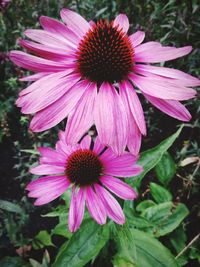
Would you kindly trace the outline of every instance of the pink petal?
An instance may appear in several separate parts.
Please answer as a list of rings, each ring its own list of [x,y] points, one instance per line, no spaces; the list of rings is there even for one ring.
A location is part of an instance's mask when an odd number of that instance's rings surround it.
[[[46,188],[48,186],[52,186],[52,187],[56,184],[58,184],[65,180],[68,183],[66,184],[70,184],[70,183],[66,177],[67,176],[46,176],[42,177],[32,181],[27,185],[26,190],[31,191],[33,191]]]
[[[74,150],[76,150],[80,149],[80,145],[78,143],[77,145],[72,147],[72,146],[66,144],[65,135],[66,134],[62,131],[59,131],[58,137],[59,135],[59,140],[56,144],[56,151],[61,154],[65,157],[67,158],[71,153],[73,153]]]
[[[77,13],[68,9],[64,9],[63,7],[60,14],[62,19],[70,29],[80,37],[82,37],[90,28],[90,24],[81,16]]]
[[[134,47],[135,47],[142,43],[145,37],[145,33],[142,31],[138,31],[133,34],[129,36],[129,38],[133,46]]]
[[[134,119],[138,126],[138,127],[143,135],[146,135],[146,126],[143,111],[140,101],[133,87],[128,81],[125,81],[120,84],[120,92],[122,96],[123,100],[124,99],[126,98],[129,105],[129,108]]]
[[[42,164],[36,167],[31,168],[30,171],[32,174],[41,175],[55,174],[58,173],[64,173],[65,169],[65,167],[63,166],[50,165],[46,164]]]
[[[52,47],[46,45],[40,44],[25,40],[20,40],[19,43],[20,45],[29,51],[37,55],[50,60],[57,61],[61,61],[66,62],[66,60],[70,61],[68,60],[74,61],[76,58],[76,56],[74,52],[70,49],[64,49],[58,48],[56,49]]]
[[[91,136],[87,135],[82,139],[82,140],[80,144],[82,150],[83,148],[83,150],[86,149],[90,149],[91,141],[92,141]]]
[[[95,140],[94,145],[93,151],[97,153],[98,154],[102,152],[105,147],[100,141],[98,135]]]
[[[49,17],[43,16],[41,16],[40,19],[40,23],[44,29],[45,30],[61,36],[68,40],[72,46],[76,48],[80,40],[80,38],[72,31],[68,28],[64,24],[59,21],[56,20]]]
[[[119,197],[126,200],[132,200],[136,198],[137,198],[137,194],[132,187],[128,185],[122,181],[118,179],[111,176],[104,176],[100,179],[103,184],[104,185],[112,192]]]
[[[138,158],[138,157],[133,155],[129,153],[126,153],[122,155],[108,161],[106,160],[102,157],[101,158],[103,161],[104,170],[104,174],[109,175],[121,177],[131,177],[137,175],[143,170],[141,166],[136,165],[135,163]]]
[[[54,126],[56,125],[66,117],[68,116],[68,115],[73,109],[85,91],[86,83],[85,81],[81,81],[72,87],[67,93],[54,103],[49,106],[43,110],[42,110],[35,115],[31,122],[30,127],[32,131],[37,132],[43,131],[49,129]]]
[[[178,101],[174,100],[165,100],[153,97],[145,94],[145,96],[149,102],[150,102],[156,107],[162,111],[173,117],[178,119],[182,121],[188,121],[191,119],[191,115],[187,109]]]
[[[121,206],[119,204],[111,194],[105,189],[101,186],[97,184],[94,185],[96,193],[102,201],[106,210],[108,216],[114,221],[119,224],[124,224],[125,222],[125,217],[122,210]]]
[[[92,84],[88,84],[88,86],[83,95],[77,104],[74,110],[69,116],[66,126],[66,131],[65,129],[67,143],[73,144],[77,143],[80,139],[89,129],[93,124],[94,122],[93,114],[94,104],[96,99],[97,91],[96,84],[94,83],[90,83]]]
[[[58,166],[65,166],[66,162],[66,156],[62,155],[64,154],[59,153],[55,150],[51,148],[47,147],[39,147],[38,150],[40,152],[41,156],[40,160],[40,164],[47,164],[52,165],[54,164]]]
[[[67,93],[80,79],[80,78],[79,74],[74,74],[68,75],[66,76],[64,72],[62,78],[60,74],[60,73],[56,73],[53,75],[47,76],[35,82],[34,85],[35,90],[23,96],[19,99],[18,100],[17,104],[22,107],[22,113],[29,114],[35,113],[47,107],[53,103]],[[40,93],[38,92],[40,89]],[[49,76],[49,81],[48,79]]]
[[[123,32],[127,33],[129,28],[129,22],[128,17],[124,14],[119,14],[115,19],[113,25],[114,27],[118,27],[119,31],[121,28],[123,31]]]
[[[128,148],[130,152],[134,155],[138,155],[140,150],[141,145],[142,137],[141,133],[132,115],[129,119],[129,131],[127,143]]]
[[[145,77],[139,76],[135,74],[130,74],[130,78],[133,82],[143,93],[156,97],[163,99],[180,100],[187,100],[192,98],[196,96],[196,91],[190,88],[185,87],[180,85],[181,86],[179,86],[171,81],[166,82],[165,78],[163,82],[162,77],[158,78],[149,77]]]
[[[119,95],[116,91],[113,86],[108,83],[103,83],[100,88],[94,108],[94,118],[100,141],[106,145],[111,145],[113,149],[117,154],[121,154],[124,150],[127,142],[127,117],[125,108]]]
[[[41,72],[39,73],[38,73],[31,75],[23,77],[18,80],[22,81],[35,81],[40,79],[48,75],[53,74],[49,72]]]
[[[118,157],[118,155],[116,153],[115,154],[111,148],[107,148],[100,156],[100,157],[104,162],[108,162],[112,159],[114,159]]]
[[[49,47],[49,46],[55,49],[56,51],[57,47],[59,52],[59,49],[66,49],[66,51],[75,51],[75,49],[71,42],[70,42],[65,38],[61,35],[56,34],[48,31],[36,29],[29,29],[24,32],[24,33],[26,36],[34,41]]]
[[[17,65],[26,69],[31,70],[35,72],[55,72],[64,71],[71,66],[69,63],[57,62],[50,60],[45,59],[31,55],[25,53],[20,51],[18,51],[12,50],[9,55],[11,60],[12,61]]]
[[[174,79],[178,79],[177,80],[178,83],[182,82],[184,86],[199,86],[200,84],[200,80],[190,75],[179,70],[173,69],[171,68],[161,67],[146,65],[137,64],[134,68],[137,72],[142,74],[143,70],[144,71],[148,73],[151,73]]]
[[[74,185],[72,192],[68,219],[69,229],[72,232],[74,232],[79,228],[82,221],[84,215],[85,203],[85,190],[84,188],[80,188],[77,194],[75,191],[75,187]]]
[[[190,53],[192,49],[192,47],[191,46],[187,46],[180,48],[171,47],[167,46],[166,47],[158,46],[145,47],[145,49],[143,49],[144,44],[141,45],[135,48],[135,53],[134,58],[135,62],[136,62],[157,63],[175,59],[186,55]]]
[[[106,223],[106,211],[104,205],[103,205],[101,200],[93,190],[90,185],[86,189],[86,204],[89,211],[94,220],[97,221],[98,224],[102,224],[101,225]]]

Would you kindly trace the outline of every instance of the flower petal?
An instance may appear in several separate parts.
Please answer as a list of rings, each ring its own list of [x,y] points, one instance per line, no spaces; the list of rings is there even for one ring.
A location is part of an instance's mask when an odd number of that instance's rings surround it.
[[[90,185],[86,189],[86,204],[89,211],[94,220],[97,221],[98,224],[102,224],[101,225],[106,223],[106,211],[104,205],[103,205],[101,200],[93,190]]]
[[[74,232],[79,228],[82,221],[84,215],[85,205],[85,190],[84,188],[80,188],[77,194],[75,191],[76,190],[75,185],[72,190],[72,194],[71,199],[69,213],[68,219],[69,229],[72,232]]]
[[[144,72],[151,73],[162,76],[174,79],[179,83],[182,82],[184,86],[199,86],[200,84],[200,79],[199,79],[181,71],[176,69],[170,68],[153,66],[141,64],[137,64],[134,68],[137,72],[143,74]]]
[[[133,87],[128,81],[125,81],[120,84],[120,92],[122,96],[123,99],[127,98],[126,99],[129,105],[129,108],[134,119],[138,126],[138,127],[143,135],[146,135],[146,125],[145,121],[142,107],[139,99]]]
[[[105,146],[100,142],[98,135],[95,140],[94,145],[93,151],[97,153],[98,154],[100,154],[103,150],[104,148],[105,150]]]
[[[66,142],[70,144],[74,144],[78,142],[83,135],[87,132],[94,122],[93,114],[94,104],[96,99],[97,91],[96,84],[94,83],[90,83],[92,84],[88,84],[88,86],[83,95],[77,104],[73,112],[69,115],[66,127],[65,134],[66,132]]]
[[[80,144],[81,149],[84,149],[82,150],[86,149],[90,149],[91,141],[92,141],[91,136],[87,135],[82,139],[82,140]]]
[[[86,83],[85,81],[81,81],[74,85],[67,93],[54,103],[37,113],[32,120],[30,125],[30,129],[35,132],[38,132],[46,130],[56,125],[65,118],[66,118],[76,105],[79,100],[85,91]]]
[[[143,95],[147,98],[147,100],[150,102],[156,107],[167,114],[173,117],[182,121],[188,121],[191,119],[191,115],[187,109],[178,101],[174,100],[165,100],[153,97],[146,94]]]
[[[98,91],[96,103],[94,107],[94,117],[96,126],[100,141],[105,145],[111,145],[116,154],[120,154],[124,151],[127,141],[127,124],[128,124],[127,120],[126,111],[122,101],[119,95],[116,91],[113,86],[108,83],[103,83],[100,88],[99,93]]]
[[[129,38],[133,46],[134,47],[135,47],[142,43],[145,37],[145,33],[142,31],[138,31],[133,34],[129,36]]]
[[[40,79],[48,75],[53,74],[50,72],[41,72],[31,75],[23,77],[18,80],[22,81],[35,81]]]
[[[65,166],[60,166],[44,164],[42,164],[36,167],[32,167],[30,170],[30,171],[32,174],[41,175],[56,174],[60,173],[64,173],[65,169]]]
[[[143,170],[141,166],[136,165],[135,163],[138,158],[138,157],[133,155],[129,153],[126,153],[122,155],[115,158],[111,159],[108,161],[101,157],[101,158],[103,162],[104,169],[104,173],[105,175],[109,175],[121,177],[131,177],[139,174]]]
[[[50,60],[45,59],[31,55],[28,54],[21,51],[18,51],[14,50],[10,52],[9,56],[11,60],[12,61],[17,65],[23,68],[34,71],[35,72],[53,72],[66,71],[67,67],[68,68],[72,66],[68,64],[70,63],[57,62]]]
[[[100,180],[102,183],[104,185],[112,192],[119,197],[126,200],[132,200],[136,198],[137,198],[137,194],[132,187],[128,185],[119,179],[115,178],[111,176],[102,176]]]
[[[62,19],[71,30],[75,33],[81,38],[88,30],[89,32],[90,26],[90,25],[82,16],[75,12],[68,9],[64,9],[63,7],[60,14]]]
[[[119,14],[115,19],[113,23],[113,26],[116,27],[118,26],[119,31],[121,28],[123,31],[123,32],[127,33],[129,28],[129,22],[128,17],[124,14]]]
[[[145,47],[145,49],[143,49],[145,43],[141,45],[136,47],[134,51],[135,51],[135,53],[134,58],[135,62],[157,63],[171,60],[184,56],[190,53],[192,49],[192,47],[191,46],[187,46],[179,48],[172,47],[166,46],[167,47],[157,46]]]
[[[55,164],[57,166],[65,166],[66,162],[66,156],[62,155],[64,154],[59,153],[55,150],[49,147],[37,147],[38,150],[41,155],[40,160],[40,164],[44,164],[53,165]]]
[[[105,189],[101,186],[97,184],[94,185],[97,194],[102,201],[106,210],[108,216],[114,221],[119,224],[124,224],[125,222],[125,217],[121,207],[119,204],[111,194]]]
[[[143,93],[156,97],[163,99],[180,100],[187,100],[192,98],[196,96],[196,91],[190,88],[185,87],[180,85],[174,84],[173,81],[166,81],[165,78],[163,82],[162,77],[158,78],[148,77],[144,77],[134,74],[130,74],[129,76],[130,78],[133,82]]]

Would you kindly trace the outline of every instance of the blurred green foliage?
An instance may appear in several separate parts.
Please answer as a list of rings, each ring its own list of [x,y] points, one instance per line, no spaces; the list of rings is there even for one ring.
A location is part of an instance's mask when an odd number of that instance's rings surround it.
[[[189,100],[186,104],[193,116],[192,121],[186,124],[181,133],[173,135],[179,122],[154,109],[142,98],[148,129],[148,135],[143,141],[141,162],[145,163],[145,173],[134,181],[140,196],[134,203],[124,202],[124,208],[127,218],[127,224],[120,228],[109,222],[109,229],[100,227],[88,219],[88,214],[85,215],[85,221],[81,230],[72,236],[67,229],[67,213],[70,195],[66,194],[59,200],[46,207],[36,208],[32,205],[32,201],[26,197],[25,186],[32,178],[27,169],[38,160],[36,147],[42,145],[51,146],[55,143],[57,131],[64,128],[64,122],[54,129],[36,135],[27,130],[30,118],[22,115],[15,105],[18,92],[27,85],[19,82],[17,78],[24,75],[25,71],[15,66],[9,61],[8,54],[11,49],[20,49],[17,40],[23,36],[23,31],[28,28],[39,28],[39,18],[41,14],[59,19],[59,11],[63,6],[75,10],[89,20],[97,20],[101,18],[112,19],[120,12],[128,14],[131,26],[130,32],[143,29],[146,33],[146,40],[157,40],[166,45],[178,46],[193,45],[193,51],[189,56],[162,64],[169,67],[177,68],[196,76],[200,76],[199,60],[200,56],[200,6],[198,0],[187,0],[183,1],[175,0],[164,1],[154,0],[83,0],[43,0],[13,0],[5,7],[0,6],[0,120],[1,177],[0,226],[0,267],[20,266],[47,267],[53,264],[60,267],[59,263],[69,266],[105,266],[134,267],[181,266],[194,267],[200,265],[200,244],[198,239],[200,218],[199,187],[200,150],[199,146],[200,140],[200,99]],[[81,239],[83,245],[78,247],[76,242]],[[61,244],[63,245],[55,261],[56,255]],[[159,143],[168,136],[163,145]],[[94,239],[88,241],[90,234]],[[75,265],[66,265],[69,261]],[[79,249],[79,255],[75,248]]]

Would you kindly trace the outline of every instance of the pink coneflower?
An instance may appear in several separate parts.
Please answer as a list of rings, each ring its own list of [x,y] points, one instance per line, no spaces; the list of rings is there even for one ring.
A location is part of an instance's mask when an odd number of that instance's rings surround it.
[[[21,92],[16,104],[22,108],[22,113],[29,114],[36,113],[31,122],[30,128],[36,132],[42,131],[53,127],[66,117],[68,117],[66,128],[66,139],[68,143],[75,144],[91,126],[95,124],[101,142],[112,147],[115,152],[121,154],[127,145],[130,152],[137,155],[141,141],[141,134],[146,135],[146,127],[142,108],[135,89],[136,86],[148,100],[159,109],[173,117],[187,122],[191,117],[189,112],[179,101],[186,100],[194,97],[196,93],[191,87],[200,85],[200,81],[196,78],[178,70],[174,69],[149,65],[149,63],[157,63],[179,58],[191,52],[192,46],[177,48],[168,46],[164,47],[158,42],[147,42],[142,44],[146,33],[138,31],[128,37],[129,22],[126,15],[120,14],[112,21],[101,20],[97,22],[87,22],[83,17],[72,11],[62,8],[61,17],[65,24],[51,18],[42,16],[39,20],[44,30],[25,30],[25,35],[34,41],[20,40],[20,45],[35,55],[31,55],[18,51],[11,51],[10,56],[11,60],[23,68],[36,72],[36,74],[23,78],[22,81],[36,81]]]
[[[101,224],[105,224],[107,216],[117,223],[122,224],[126,221],[122,209],[111,193],[111,192],[121,198],[127,200],[132,200],[138,197],[132,188],[117,177],[130,177],[138,174],[142,171],[142,167],[135,164],[138,157],[127,152],[120,156],[115,155],[110,148],[106,148],[100,143],[97,137],[94,143],[89,135],[84,137],[80,144],[73,146],[66,145],[64,132],[60,132],[59,136],[59,140],[56,145],[56,149],[41,147],[39,151],[41,155],[40,161],[40,165],[31,169],[31,173],[38,175],[48,175],[33,181],[28,184],[27,189],[29,192],[28,196],[36,198],[35,205],[43,205],[57,198],[67,190],[71,185],[72,189],[72,193],[68,218],[69,229],[72,233],[78,229],[82,221],[84,215],[85,205],[94,220]]]

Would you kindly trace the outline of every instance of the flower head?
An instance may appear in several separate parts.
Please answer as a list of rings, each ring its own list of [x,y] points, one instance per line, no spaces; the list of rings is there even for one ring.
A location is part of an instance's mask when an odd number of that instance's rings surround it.
[[[120,13],[113,21],[100,20],[96,23],[92,21],[88,23],[83,17],[72,11],[63,8],[61,15],[64,24],[54,19],[42,16],[39,21],[44,30],[26,30],[25,34],[30,40],[20,40],[21,46],[34,55],[18,51],[11,51],[10,56],[11,60],[21,67],[36,72],[36,74],[23,78],[22,81],[33,81],[35,82],[20,92],[17,104],[25,114],[36,113],[30,124],[31,129],[36,132],[42,131],[53,127],[66,117],[68,117],[65,134],[67,143],[75,145],[94,123],[101,142],[106,145],[111,146],[116,153],[121,154],[127,145],[130,152],[136,155],[140,148],[141,134],[146,135],[146,127],[142,108],[135,89],[137,87],[149,102],[167,114],[182,121],[188,121],[191,117],[189,111],[179,102],[195,97],[196,91],[189,87],[200,86],[200,81],[190,75],[175,69],[150,65],[152,63],[158,63],[178,58],[186,55],[192,51],[191,46],[179,48],[163,46],[158,42],[153,41],[142,44],[145,37],[145,32],[137,31],[128,37],[129,23],[127,16]]]
[[[27,187],[29,197],[37,198],[34,205],[43,205],[55,199],[61,195],[71,186],[72,192],[68,219],[69,229],[72,232],[76,231],[79,227],[82,221],[84,215],[85,205],[93,218],[100,224],[105,224],[107,216],[117,223],[122,224],[126,221],[122,209],[111,193],[112,193],[123,199],[132,200],[138,196],[133,189],[119,178],[130,177],[138,174],[142,171],[142,167],[135,164],[137,157],[127,152],[120,156],[115,155],[110,148],[106,148],[100,143],[98,136],[94,143],[89,135],[85,136],[79,145],[72,146],[66,145],[64,132],[60,132],[60,140],[57,142],[55,151],[54,149],[42,147],[38,149],[41,155],[40,161],[40,165],[31,169],[31,173],[39,175],[47,175],[29,183]]]

